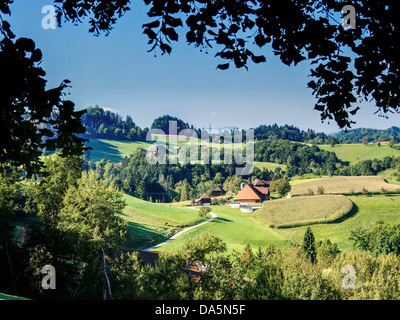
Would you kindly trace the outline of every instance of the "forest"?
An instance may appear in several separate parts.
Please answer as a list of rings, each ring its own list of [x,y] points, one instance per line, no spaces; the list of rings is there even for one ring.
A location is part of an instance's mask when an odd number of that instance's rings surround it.
[[[338,140],[344,142],[349,142],[362,143],[366,136],[369,142],[373,142],[377,143],[380,142],[393,140],[397,143],[400,142],[400,128],[393,126],[391,128],[385,129],[360,128],[352,129],[346,131],[342,131],[331,135]]]

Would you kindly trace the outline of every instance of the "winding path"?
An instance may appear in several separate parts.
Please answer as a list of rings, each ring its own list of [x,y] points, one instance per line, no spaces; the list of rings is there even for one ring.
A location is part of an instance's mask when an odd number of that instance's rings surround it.
[[[177,233],[173,236],[167,240],[161,243],[151,247],[143,250],[144,251],[149,251],[153,249],[161,246],[165,244],[170,242],[183,233],[195,228],[196,228],[212,221],[217,218],[217,215],[211,212],[210,213],[212,217],[208,220],[199,224],[186,228],[181,231]],[[195,209],[196,208],[190,207],[191,209]]]

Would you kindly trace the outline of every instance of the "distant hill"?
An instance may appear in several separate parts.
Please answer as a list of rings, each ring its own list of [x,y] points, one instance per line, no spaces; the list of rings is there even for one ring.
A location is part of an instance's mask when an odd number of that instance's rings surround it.
[[[149,129],[147,128],[142,129],[134,123],[132,117],[128,115],[125,120],[119,115],[98,106],[93,107],[88,107],[86,112],[82,117],[82,124],[86,127],[85,136],[86,138],[107,139],[137,141],[146,141],[146,136]]]
[[[369,142],[380,142],[393,140],[398,144],[400,141],[400,128],[394,126],[390,127],[392,128],[384,129],[361,128],[351,129],[346,131],[344,130],[337,133],[330,135],[340,141],[344,141],[344,142],[348,141],[357,142],[361,143],[364,137],[368,137]]]
[[[318,133],[311,129],[306,130],[308,131],[301,130],[294,126],[289,125],[279,126],[276,123],[272,125],[260,125],[254,129],[254,138],[259,141],[264,140],[274,140],[281,139],[293,141],[298,142],[304,142],[318,144],[330,144],[334,138],[322,132]]]

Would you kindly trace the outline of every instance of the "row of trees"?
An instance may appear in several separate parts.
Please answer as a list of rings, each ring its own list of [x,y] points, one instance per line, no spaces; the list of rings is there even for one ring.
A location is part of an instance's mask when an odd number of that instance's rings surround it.
[[[389,169],[396,169],[395,174],[397,175],[397,179],[400,179],[400,158],[392,156],[387,156],[382,159],[364,160],[348,166],[341,166],[337,171],[337,175],[352,176],[363,176],[376,175],[380,172]]]
[[[393,126],[391,128],[385,129],[358,128],[339,132],[332,135],[332,136],[340,141],[345,142],[352,142],[363,143],[364,141],[377,143],[378,142],[394,140],[396,144],[400,142],[400,128]]]
[[[271,125],[260,125],[254,129],[254,135],[255,139],[259,141],[264,140],[281,140],[279,139],[294,141],[299,142],[303,142],[319,144],[330,144],[333,138],[329,136],[324,133],[318,133],[311,129],[306,130],[308,131],[301,130],[294,126],[289,125],[279,126],[276,124]]]
[[[286,165],[286,173],[288,177],[305,174],[305,173],[328,174],[334,174],[337,167],[341,162],[337,157],[335,153],[323,150],[315,145],[309,146],[304,144],[296,143],[284,140],[277,140],[273,141],[264,141],[256,142],[254,150],[255,154],[254,156],[255,161],[268,162],[272,162]]]

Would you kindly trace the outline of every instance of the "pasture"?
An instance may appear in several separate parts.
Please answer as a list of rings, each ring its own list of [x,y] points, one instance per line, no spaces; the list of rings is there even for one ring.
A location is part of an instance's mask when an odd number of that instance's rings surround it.
[[[370,143],[366,145],[359,143],[355,143],[353,144],[338,144],[333,147],[329,145],[319,145],[318,147],[323,150],[330,151],[336,153],[337,157],[342,160],[353,164],[363,160],[382,159],[387,156],[391,156],[400,157],[400,150],[395,149],[391,148],[387,145],[382,145],[378,147],[377,143]]]
[[[206,220],[200,218],[198,211],[188,208],[175,207],[163,204],[158,204],[142,200],[128,195],[123,195],[127,204],[120,216],[128,222],[128,228],[129,232],[132,236],[130,240],[123,246],[139,249],[143,249],[154,245],[164,241],[174,234],[186,227],[200,223]]]
[[[215,220],[211,222],[187,232],[170,242],[152,251],[157,252],[172,252],[182,247],[186,239],[190,238],[192,239],[204,232],[210,232],[211,234],[220,238],[227,244],[228,252],[238,251],[242,251],[248,242],[252,248],[264,247],[272,243],[283,249],[289,248],[290,244],[283,235],[278,234],[275,230],[267,228],[249,219],[249,214],[243,213],[238,209],[233,209],[227,206],[212,206],[212,212],[218,216]]]
[[[266,169],[272,171],[273,171],[277,168],[281,168],[282,170],[286,170],[286,165],[274,163],[272,162],[256,162],[255,160],[254,165],[254,167],[258,168],[262,170],[262,169]]]

